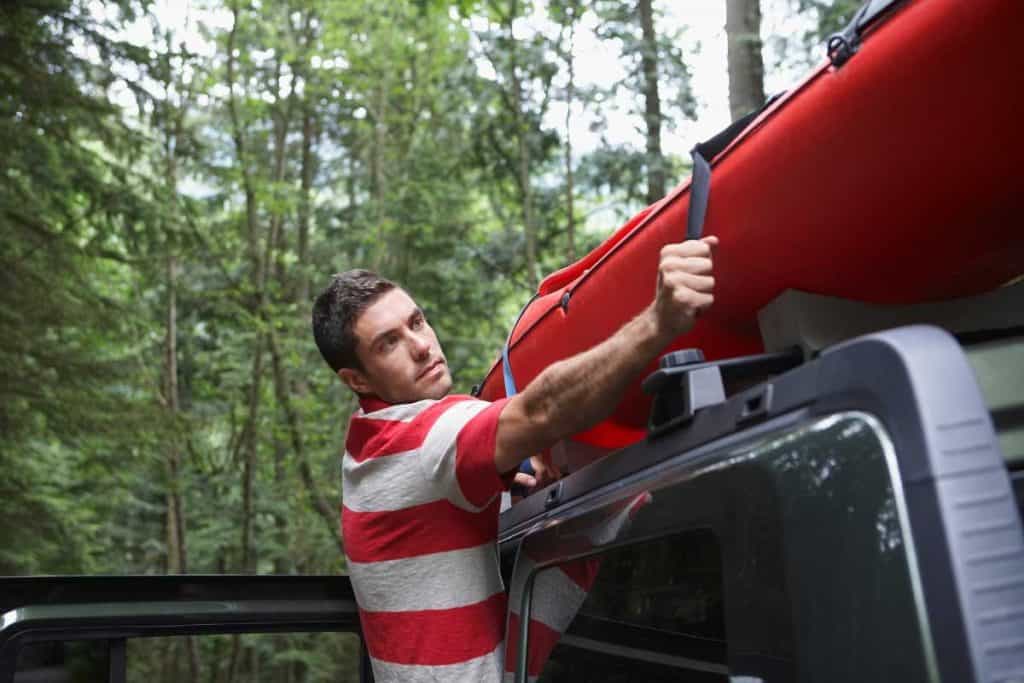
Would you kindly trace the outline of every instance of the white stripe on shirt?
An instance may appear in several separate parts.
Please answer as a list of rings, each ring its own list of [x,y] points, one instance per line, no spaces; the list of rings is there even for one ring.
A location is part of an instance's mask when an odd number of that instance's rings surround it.
[[[541,570],[537,575],[532,593],[533,598],[530,607],[530,618],[541,623],[559,633],[564,633],[575,617],[586,598],[588,593],[575,582],[556,564]],[[521,553],[517,562],[516,573],[523,572],[528,573],[532,571],[535,565],[525,553]],[[523,563],[522,569],[517,563]],[[517,614],[519,609],[513,609]]]
[[[347,452],[343,459],[343,502],[346,507],[356,512],[374,512],[395,511],[413,506],[434,502],[445,498],[445,492],[440,484],[424,480],[423,471],[419,461],[421,457],[420,448],[357,462]]]
[[[475,547],[393,560],[365,563],[347,562],[358,603],[362,609],[373,612],[451,609],[482,602],[503,590],[495,545],[489,542]],[[490,564],[495,570],[486,570]]]
[[[485,508],[490,501],[479,507],[472,505],[465,497],[458,483],[456,473],[456,452],[457,438],[462,429],[471,419],[490,406],[487,402],[472,400],[455,404],[441,415],[429,431],[420,447],[421,457],[421,466],[428,481],[440,485],[446,496],[452,503],[468,511],[477,512]]]

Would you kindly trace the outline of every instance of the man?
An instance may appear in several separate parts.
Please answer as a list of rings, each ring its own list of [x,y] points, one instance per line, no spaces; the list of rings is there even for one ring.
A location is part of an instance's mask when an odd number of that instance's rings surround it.
[[[466,396],[448,396],[452,381],[439,341],[420,308],[403,289],[369,271],[357,270],[337,275],[313,305],[313,331],[319,350],[336,375],[359,396],[360,408],[350,420],[343,463],[343,530],[349,569],[359,608],[363,631],[377,681],[497,681],[501,679],[506,601],[495,550],[500,492],[507,487],[524,457],[545,450],[563,438],[591,427],[612,413],[626,387],[673,339],[691,328],[696,317],[713,303],[712,251],[717,238],[666,245],[661,253],[654,301],[637,316],[599,346],[550,366],[518,395],[489,404]]]

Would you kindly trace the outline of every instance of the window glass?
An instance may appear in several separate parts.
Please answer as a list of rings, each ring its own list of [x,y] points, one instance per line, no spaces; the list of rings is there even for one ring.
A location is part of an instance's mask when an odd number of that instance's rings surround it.
[[[361,643],[357,633],[304,633],[213,635],[132,638],[126,640],[126,683],[178,683],[184,681],[233,681],[237,682],[268,681],[287,683],[355,683],[359,681]],[[27,644],[19,650],[14,683],[107,683],[109,679],[108,640],[89,640],[85,641],[52,641]]]
[[[533,668],[540,670],[540,681],[590,681],[595,682],[728,681],[723,610],[721,557],[718,541],[710,530],[700,529],[612,550],[606,553],[542,570],[535,581],[529,631],[529,659]]]
[[[1017,501],[1018,507],[1020,511],[1022,520],[1024,520],[1024,470],[1011,473],[1013,490],[1014,490]]]
[[[756,437],[717,456],[654,470],[641,497],[595,507],[536,533],[523,544],[522,558],[547,564],[558,557],[588,557],[537,572],[531,591],[526,670],[544,680],[647,681],[759,680],[765,683],[926,680],[927,658],[912,587],[899,500],[895,495],[884,431],[870,415],[851,413],[816,418]],[[595,555],[601,548],[634,540],[640,541]],[[627,520],[616,507],[627,503]]]
[[[355,683],[359,681],[360,638],[357,634],[344,632],[303,633],[184,636],[129,639],[127,645],[127,683],[147,683],[198,680],[203,681],[267,681],[287,683]]]
[[[108,646],[106,640],[78,640],[29,643],[19,648],[14,679],[14,683],[108,683]]]

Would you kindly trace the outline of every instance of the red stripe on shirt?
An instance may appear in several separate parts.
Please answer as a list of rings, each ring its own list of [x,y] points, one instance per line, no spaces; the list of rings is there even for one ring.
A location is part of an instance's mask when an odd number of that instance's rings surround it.
[[[556,571],[560,571],[569,579],[584,591],[589,593],[595,581],[601,565],[601,559],[598,557],[590,557],[563,563],[552,568]]]
[[[430,430],[443,413],[455,403],[470,398],[461,396],[447,397],[424,409],[408,422],[403,421],[374,419],[363,416],[353,416],[349,424],[345,446],[348,453],[355,461],[360,462],[369,458],[383,457],[409,451],[420,447]]]
[[[477,507],[485,505],[490,498],[505,488],[506,484],[498,473],[495,461],[497,427],[501,412],[509,399],[499,399],[472,418],[459,432],[456,441],[456,475],[460,490],[469,502]]]
[[[393,511],[373,512],[356,512],[342,505],[342,526],[348,558],[356,562],[370,562],[390,560],[473,547],[488,542],[493,543],[497,533],[499,499],[495,498],[490,505],[479,513],[473,513],[457,507],[446,499]]]
[[[468,606],[448,609],[395,612],[359,612],[369,654],[375,659],[400,664],[427,665],[443,665],[463,662],[488,654],[494,650],[502,640],[507,599],[504,592],[499,592],[485,600]]]
[[[528,676],[533,677],[539,676],[562,635],[539,621],[531,619],[528,628],[527,672]],[[505,663],[505,672],[514,672],[517,665],[520,617],[518,613],[512,612],[509,616]]]

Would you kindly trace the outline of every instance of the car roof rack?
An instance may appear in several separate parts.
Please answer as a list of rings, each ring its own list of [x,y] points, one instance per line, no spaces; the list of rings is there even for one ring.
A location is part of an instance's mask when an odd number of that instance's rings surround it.
[[[1021,671],[1024,654],[1005,637],[1024,628],[1024,557],[1020,552],[1021,520],[1007,474],[1007,464],[997,432],[999,410],[1018,418],[1024,414],[1020,391],[1003,386],[1008,402],[992,407],[966,351],[950,333],[934,326],[915,325],[874,333],[836,344],[800,365],[696,411],[686,423],[592,463],[546,489],[558,493],[558,509],[548,510],[543,492],[526,499],[502,515],[499,540],[512,550],[516,539],[585,510],[664,464],[708,467],[728,464],[749,443],[819,417],[854,411],[872,415],[884,427],[898,473],[897,483],[906,502],[927,614],[943,680],[972,681],[1002,680],[1007,673]],[[1015,352],[1018,366],[1024,337],[1002,338],[982,345],[996,375],[1005,354]]]
[[[692,420],[699,410],[724,401],[727,395],[733,395],[738,389],[801,365],[805,356],[797,346],[783,351],[706,362],[700,349],[686,349],[663,355],[659,369],[646,378],[642,385],[643,390],[654,397],[648,427],[649,438],[654,438]]]
[[[647,440],[622,450],[636,451],[616,466],[596,461],[585,468],[595,473],[612,466],[620,477],[669,455],[661,449],[648,447],[671,433],[674,453],[723,437],[778,413],[782,403],[777,394],[779,385],[795,386],[790,377],[815,378],[822,356],[852,344],[864,343],[865,337],[907,326],[939,328],[955,338],[948,341],[952,351],[967,358],[995,426],[1006,465],[1016,468],[1024,465],[1024,375],[1024,276],[990,292],[942,301],[904,305],[873,304],[787,289],[758,313],[766,354],[706,362],[700,349],[689,349],[664,355],[660,368],[645,380],[643,389],[654,396]],[[553,505],[572,498],[576,487],[562,480],[555,496],[531,496],[502,515],[502,528],[510,531]],[[801,403],[813,403],[832,390],[813,381],[803,381]],[[579,491],[587,491],[594,485],[588,476]]]

